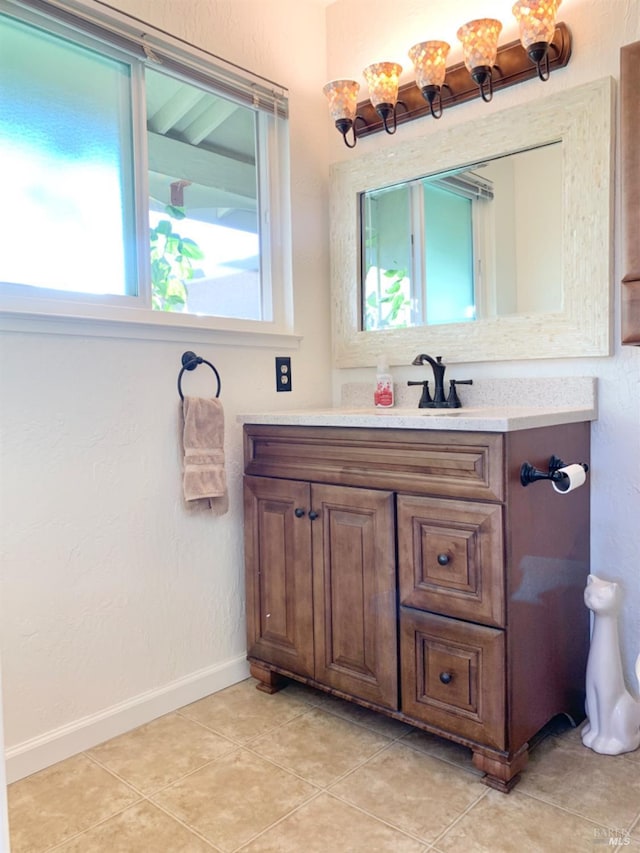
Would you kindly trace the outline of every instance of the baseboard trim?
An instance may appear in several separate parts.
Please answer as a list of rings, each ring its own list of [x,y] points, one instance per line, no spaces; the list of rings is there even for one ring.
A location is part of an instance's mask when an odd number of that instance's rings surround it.
[[[246,658],[242,656],[199,671],[155,690],[147,692],[97,713],[83,718],[7,749],[5,754],[7,782],[11,783],[112,738],[249,677],[249,668]]]

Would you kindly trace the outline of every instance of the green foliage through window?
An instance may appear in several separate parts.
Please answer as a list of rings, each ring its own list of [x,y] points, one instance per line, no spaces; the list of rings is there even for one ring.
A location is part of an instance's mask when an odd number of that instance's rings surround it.
[[[380,293],[373,289],[366,298],[366,312],[365,325],[366,329],[402,328],[407,326],[406,318],[399,318],[404,309],[410,309],[411,301],[403,285],[407,279],[407,269],[388,269],[382,274],[384,278],[392,280]]]
[[[171,220],[184,219],[186,214],[183,208],[168,205],[165,210],[171,219],[163,219],[155,227],[150,229],[150,234],[152,301],[153,309],[165,311],[180,311],[186,309],[188,293],[187,283],[194,275],[193,261],[204,259],[204,254],[196,242],[177,233]]]

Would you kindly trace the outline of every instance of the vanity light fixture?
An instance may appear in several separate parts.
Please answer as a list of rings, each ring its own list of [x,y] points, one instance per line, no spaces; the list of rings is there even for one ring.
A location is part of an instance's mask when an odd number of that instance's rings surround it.
[[[463,47],[464,61],[445,67],[450,48],[446,42],[428,41],[417,43],[408,52],[416,70],[414,80],[398,86],[402,67],[394,62],[375,63],[364,70],[371,98],[355,103],[360,84],[354,80],[335,80],[326,84],[323,90],[328,100],[332,117],[347,146],[353,149],[358,138],[382,131],[393,135],[398,124],[429,115],[437,119],[442,116],[443,109],[480,97],[485,101],[491,101],[494,90],[506,88],[537,77],[546,81],[551,70],[564,68],[571,58],[572,38],[567,25],[554,19],[562,0],[516,0],[512,10],[520,25],[520,38],[501,46],[497,44],[502,25],[500,21],[487,18],[472,21],[459,28],[458,35]],[[403,113],[395,114],[401,105]]]
[[[356,123],[358,119],[365,121],[357,115],[357,96],[360,89],[360,84],[353,80],[342,79],[328,82],[323,88],[323,92],[328,100],[331,117],[334,119],[335,125],[342,135],[345,145],[350,148],[354,148],[357,140],[356,129]],[[347,134],[352,131],[352,142],[348,141]]]
[[[416,44],[410,48],[408,54],[415,67],[416,83],[423,96],[428,103],[430,112],[433,118],[437,119],[441,118],[443,110],[442,105],[441,89],[446,75],[446,61],[451,46],[445,41],[424,41]]]
[[[496,63],[498,40],[502,27],[501,22],[495,19],[485,18],[471,21],[459,28],[457,32],[457,38],[462,42],[464,62],[473,80],[477,83],[482,99],[486,102],[492,101],[493,93],[493,69]]]
[[[397,128],[396,115],[398,100],[398,88],[400,75],[402,71],[402,66],[394,62],[379,62],[368,66],[363,72],[364,76],[369,88],[370,100],[376,111],[383,121],[384,130],[389,134],[394,134]],[[390,117],[393,121],[390,127],[389,123]]]
[[[549,48],[554,36],[556,26],[555,21],[558,8],[563,0],[520,0],[512,7],[512,12],[518,22],[520,30],[520,40],[530,59],[535,65],[540,79],[544,81],[548,80],[550,75],[549,62]]]

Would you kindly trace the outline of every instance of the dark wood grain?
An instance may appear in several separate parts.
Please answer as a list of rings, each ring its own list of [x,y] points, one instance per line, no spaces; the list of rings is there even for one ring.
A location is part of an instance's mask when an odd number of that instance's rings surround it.
[[[640,59],[640,41],[622,47],[620,53],[620,162],[622,205],[622,268],[624,274],[622,280],[622,344],[640,345]]]

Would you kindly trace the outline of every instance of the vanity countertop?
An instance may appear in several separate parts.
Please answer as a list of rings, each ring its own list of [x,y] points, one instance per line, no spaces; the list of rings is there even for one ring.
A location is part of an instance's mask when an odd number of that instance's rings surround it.
[[[245,424],[261,424],[291,426],[317,426],[473,431],[504,432],[570,423],[597,420],[596,407],[587,405],[572,407],[502,406],[466,407],[458,409],[376,408],[341,407],[246,414],[238,414],[238,422]]]

